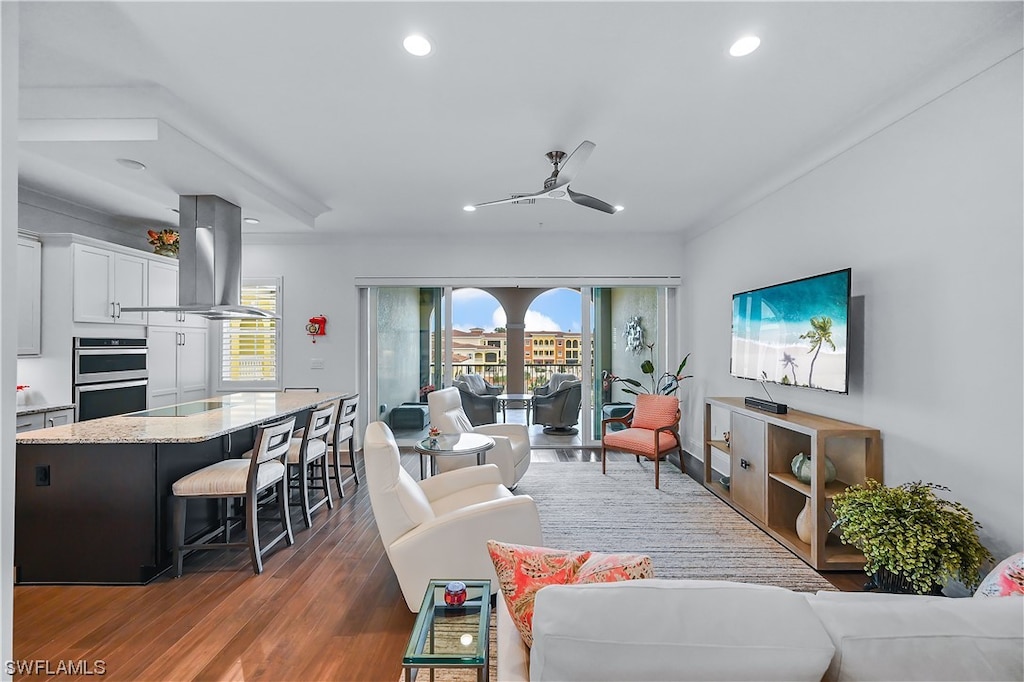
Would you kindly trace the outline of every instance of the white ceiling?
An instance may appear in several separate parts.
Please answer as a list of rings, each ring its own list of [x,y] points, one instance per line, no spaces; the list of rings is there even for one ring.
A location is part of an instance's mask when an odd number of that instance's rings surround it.
[[[21,183],[114,215],[146,223],[174,223],[178,194],[213,193],[233,201],[262,222],[254,231],[304,231],[526,234],[695,233],[720,221],[1021,47],[1021,2],[717,2],[452,2],[325,2],[125,3],[22,3],[20,25]],[[570,152],[585,138],[598,146],[571,187],[627,209],[613,216],[555,200],[463,211],[461,206],[539,190],[551,169],[544,152],[558,149]],[[402,50],[402,38],[415,30],[431,36],[436,53],[418,60]],[[743,59],[728,56],[728,45],[747,32],[761,36],[761,49]],[[131,171],[114,162],[123,156],[146,163],[147,171]]]

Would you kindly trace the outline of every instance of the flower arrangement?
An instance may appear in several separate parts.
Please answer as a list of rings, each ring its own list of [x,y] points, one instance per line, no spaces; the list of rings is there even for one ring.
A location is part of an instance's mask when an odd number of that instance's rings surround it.
[[[438,427],[434,426],[430,426],[428,430],[428,434],[431,438],[435,438],[441,435],[441,431]]]
[[[674,373],[666,372],[657,375],[654,363],[654,343],[645,344],[651,357],[643,361],[640,366],[641,371],[648,376],[650,383],[650,390],[638,380],[627,377],[621,377],[614,375],[609,375],[608,380],[612,383],[620,382],[625,384],[629,387],[623,387],[624,392],[638,396],[640,392],[653,394],[670,395],[678,389],[680,381],[692,377],[692,375],[683,375],[682,372],[686,365],[690,354],[688,353],[682,360]]]
[[[158,254],[177,256],[179,249],[179,232],[170,228],[166,228],[161,231],[148,230],[147,233],[149,238],[148,243],[154,247],[154,252]]]
[[[936,490],[949,491],[943,486],[917,481],[889,487],[869,478],[864,484],[851,486],[833,498],[833,512],[837,520],[831,528],[841,528],[841,540],[862,550],[866,559],[865,572],[874,576],[886,571],[904,579],[917,593],[925,594],[942,585],[949,579],[959,579],[970,590],[980,582],[979,568],[993,557],[978,539],[977,531],[981,526],[963,504],[942,499],[935,494]]]
[[[432,384],[428,384],[421,387],[419,393],[420,397],[424,397],[435,390],[435,386]]]
[[[17,385],[16,390],[18,391],[16,392],[21,392],[26,389],[30,388],[30,386],[28,385]]]

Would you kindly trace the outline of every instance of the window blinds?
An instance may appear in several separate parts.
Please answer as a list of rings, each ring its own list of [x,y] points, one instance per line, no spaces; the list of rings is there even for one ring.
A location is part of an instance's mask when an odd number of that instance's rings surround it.
[[[238,319],[224,322],[222,327],[221,382],[256,383],[277,381],[278,350],[279,346],[278,329],[278,319]],[[280,285],[268,284],[242,285],[241,304],[278,314]]]

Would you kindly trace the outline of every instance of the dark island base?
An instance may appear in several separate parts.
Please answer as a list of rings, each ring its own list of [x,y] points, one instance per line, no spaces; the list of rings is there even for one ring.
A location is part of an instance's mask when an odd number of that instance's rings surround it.
[[[146,584],[171,567],[170,497],[172,484],[182,476],[229,456],[236,457],[252,448],[256,429],[247,429],[199,443],[121,444],[19,444],[17,449],[15,523],[15,581],[20,584]],[[193,501],[189,503],[187,537],[193,540],[217,527],[217,501]]]

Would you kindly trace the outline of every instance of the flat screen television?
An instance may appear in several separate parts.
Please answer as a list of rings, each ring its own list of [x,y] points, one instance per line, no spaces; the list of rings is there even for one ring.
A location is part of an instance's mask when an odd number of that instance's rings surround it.
[[[735,294],[733,298],[732,322],[731,373],[735,377],[842,393],[848,393],[849,362],[847,353],[851,270],[845,269]]]

